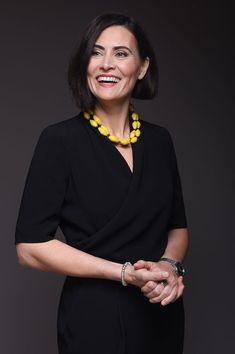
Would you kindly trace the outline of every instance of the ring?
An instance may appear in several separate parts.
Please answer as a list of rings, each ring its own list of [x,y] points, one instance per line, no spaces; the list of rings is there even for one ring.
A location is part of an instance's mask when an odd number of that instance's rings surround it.
[[[164,288],[167,284],[167,281],[165,280],[163,281],[161,281],[160,284],[163,285]]]

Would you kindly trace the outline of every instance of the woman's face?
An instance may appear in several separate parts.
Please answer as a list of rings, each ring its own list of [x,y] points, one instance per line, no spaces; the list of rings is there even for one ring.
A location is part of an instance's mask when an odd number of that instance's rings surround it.
[[[88,64],[87,75],[88,84],[91,91],[98,101],[122,101],[127,99],[129,100],[134,87],[137,80],[143,78],[147,70],[149,63],[148,57],[142,62],[139,56],[136,40],[133,34],[123,26],[112,26],[105,29],[98,38],[95,44]]]

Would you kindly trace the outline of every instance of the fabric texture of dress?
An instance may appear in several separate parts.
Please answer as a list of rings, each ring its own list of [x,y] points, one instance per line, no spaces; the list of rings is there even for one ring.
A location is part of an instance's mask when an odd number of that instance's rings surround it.
[[[157,261],[164,252],[167,244],[167,232],[172,229],[187,227],[182,190],[173,143],[170,135],[166,128],[141,120],[141,135],[136,144],[132,144],[133,158],[133,172],[113,143],[103,136],[84,119],[81,112],[78,116],[50,125],[43,130],[37,143],[29,169],[20,206],[15,235],[15,243],[24,242],[44,242],[53,239],[59,225],[67,242],[71,246],[99,257],[121,263],[128,261],[133,263],[140,259]],[[59,354],[159,354],[183,354],[184,312],[182,299],[164,307],[159,304],[150,304],[137,287],[131,286],[123,287],[121,283],[109,280],[80,278],[67,276],[64,283],[59,303],[57,321]]]

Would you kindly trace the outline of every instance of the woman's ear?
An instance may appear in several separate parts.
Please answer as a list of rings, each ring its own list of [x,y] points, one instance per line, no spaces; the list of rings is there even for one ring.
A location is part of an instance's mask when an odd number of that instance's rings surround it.
[[[139,80],[143,79],[148,69],[149,65],[150,62],[149,57],[146,57],[142,62],[141,69],[140,67],[140,72],[138,78]]]

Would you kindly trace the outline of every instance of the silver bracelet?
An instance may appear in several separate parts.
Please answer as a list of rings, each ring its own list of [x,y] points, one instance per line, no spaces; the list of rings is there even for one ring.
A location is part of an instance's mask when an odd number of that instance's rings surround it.
[[[128,284],[125,280],[125,271],[128,265],[133,265],[129,262],[125,262],[122,267],[121,274],[121,282],[123,286],[127,286]]]

